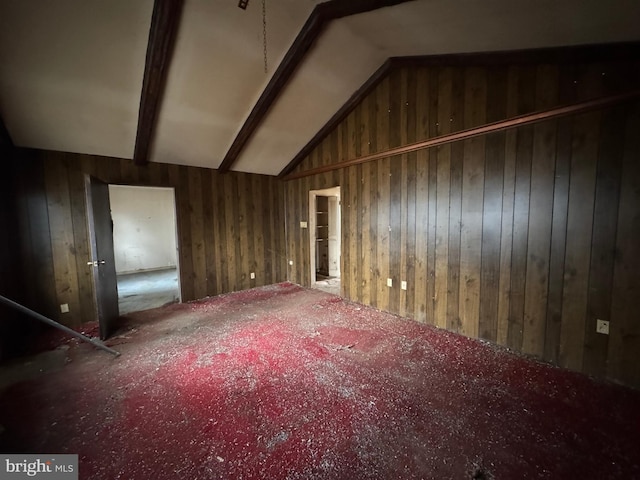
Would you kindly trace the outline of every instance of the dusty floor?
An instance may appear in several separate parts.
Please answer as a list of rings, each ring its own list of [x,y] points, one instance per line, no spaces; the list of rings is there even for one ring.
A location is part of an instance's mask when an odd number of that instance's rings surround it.
[[[180,297],[178,282],[178,273],[176,268],[167,269],[118,275],[117,279],[119,306],[119,310],[121,315],[127,314],[133,312],[156,308],[178,302]]]
[[[118,358],[68,340],[67,363],[30,380],[3,388],[0,398],[0,451],[79,453],[81,479],[245,479],[538,478],[640,479],[640,392],[593,381],[585,377],[514,356],[498,348],[367,308],[319,291],[283,284],[130,315],[120,335],[108,343],[123,354]]]
[[[327,277],[317,274],[316,280],[313,284],[313,288],[329,293],[336,295],[340,295],[341,285],[341,281],[339,277]]]

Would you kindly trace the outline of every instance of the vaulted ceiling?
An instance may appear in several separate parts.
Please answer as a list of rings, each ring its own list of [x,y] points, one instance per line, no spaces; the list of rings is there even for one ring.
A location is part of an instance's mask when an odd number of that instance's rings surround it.
[[[634,0],[418,0],[402,2],[331,0],[332,10],[360,8],[361,13],[330,19],[317,13],[331,11],[318,0],[266,0],[268,71],[264,73],[262,1],[250,0],[246,11],[237,7],[237,0],[185,0],[149,152],[149,161],[217,168],[222,165],[233,170],[277,175],[388,57],[508,50],[640,40],[640,2]],[[146,57],[154,0],[0,0],[0,114],[14,144],[18,146],[128,158],[133,158]],[[279,82],[283,59],[289,63],[292,49],[315,26],[313,45],[295,59],[293,73]],[[251,112],[258,103],[265,113],[252,120]],[[324,21],[320,27],[312,22],[314,15]],[[375,8],[392,2],[398,5]]]

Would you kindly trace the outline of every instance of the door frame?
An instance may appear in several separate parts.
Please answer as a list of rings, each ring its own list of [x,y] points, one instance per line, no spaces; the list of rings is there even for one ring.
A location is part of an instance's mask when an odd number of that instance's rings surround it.
[[[309,260],[311,287],[316,283],[316,233],[317,229],[316,214],[316,196],[338,197],[338,209],[340,212],[340,218],[342,218],[340,195],[341,195],[340,186],[336,186],[329,188],[309,191],[309,219],[308,224],[310,248],[310,262]],[[340,277],[342,277],[342,264],[341,260],[342,254],[342,234],[338,235],[338,240],[340,243],[338,264],[340,269]]]
[[[176,192],[175,187],[160,186],[152,185],[140,185],[112,182],[105,182],[107,186],[112,185],[132,187],[170,189],[172,192],[174,213],[175,225],[176,253],[176,266],[178,281],[179,303],[182,303],[183,296],[182,292],[180,268],[180,239]],[[97,258],[96,245],[96,238],[94,228],[94,212],[92,207],[91,188],[91,179],[92,175],[85,173],[85,194],[87,227],[88,233],[90,259]],[[96,269],[92,267],[92,273],[91,277],[92,281],[93,294],[92,298],[95,318],[100,320],[100,316],[98,304],[98,282]],[[98,176],[93,176],[97,179],[102,181]]]

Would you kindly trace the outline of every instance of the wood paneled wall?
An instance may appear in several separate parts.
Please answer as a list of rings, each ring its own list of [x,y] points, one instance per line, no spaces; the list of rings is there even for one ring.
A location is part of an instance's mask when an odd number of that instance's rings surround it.
[[[291,281],[310,285],[308,230],[299,228],[299,222],[308,218],[308,190],[340,185],[342,201],[342,294],[347,298],[469,336],[485,339],[572,369],[640,387],[640,321],[635,304],[640,295],[640,105],[636,102],[502,132],[287,182],[287,241]],[[637,88],[640,62],[619,60],[610,62],[576,64],[562,63],[413,66],[392,71],[324,140],[297,168],[296,172],[518,115]],[[596,318],[611,321],[609,336],[596,333]],[[407,281],[407,291],[400,290],[401,280]],[[387,278],[393,279],[393,287],[387,287]]]
[[[0,237],[0,295],[18,301],[22,300],[24,290],[23,271],[21,267],[19,255],[15,253],[19,251],[19,244],[15,233],[18,229],[18,222],[15,199],[12,193],[12,166],[13,146],[9,144],[4,144],[0,137],[0,160],[5,169],[4,175],[0,175],[0,224],[4,233]],[[19,313],[4,304],[0,304],[0,360],[12,356],[23,353],[27,349],[23,339],[34,333],[35,325],[29,322],[24,322]],[[0,120],[0,130],[3,126]]]
[[[28,306],[67,325],[76,325],[96,319],[91,270],[86,264],[90,259],[84,179],[86,173],[112,184],[171,187],[175,188],[181,289],[183,301],[274,283],[286,280],[283,204],[283,184],[273,177],[239,173],[217,174],[214,170],[156,163],[143,167],[136,167],[132,161],[102,157],[19,149],[16,155],[15,195],[20,221],[19,235],[23,268],[29,288],[24,299]],[[70,313],[60,315],[59,304],[69,303]],[[250,279],[250,272],[255,272],[256,278]]]

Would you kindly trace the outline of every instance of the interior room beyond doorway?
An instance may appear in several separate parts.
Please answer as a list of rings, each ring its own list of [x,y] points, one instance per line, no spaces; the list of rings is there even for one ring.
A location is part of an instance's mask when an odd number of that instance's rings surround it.
[[[310,191],[309,206],[310,256],[312,287],[340,296],[341,290],[340,278],[341,252],[341,226],[340,203],[340,186],[327,189]]]
[[[113,228],[115,262],[118,285],[118,302],[121,315],[136,311],[147,310],[180,301],[179,276],[178,271],[174,190],[170,188],[145,187],[109,185],[109,189]]]

